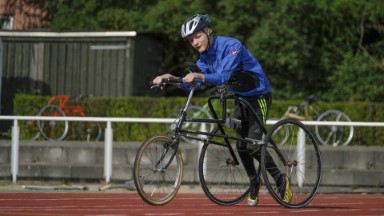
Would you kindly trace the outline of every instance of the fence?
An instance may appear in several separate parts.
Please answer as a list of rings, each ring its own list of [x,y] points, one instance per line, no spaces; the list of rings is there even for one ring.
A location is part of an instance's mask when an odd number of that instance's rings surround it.
[[[112,174],[112,162],[113,132],[112,123],[115,122],[142,123],[172,123],[175,119],[167,118],[119,118],[97,117],[51,117],[29,116],[0,116],[0,120],[13,120],[12,135],[11,158],[11,166],[12,180],[15,184],[17,180],[18,169],[19,151],[19,131],[18,120],[54,120],[77,121],[85,121],[102,122],[106,122],[105,134],[104,157],[104,176],[107,183],[109,182]],[[384,127],[384,122],[335,122],[331,121],[327,122],[309,121],[303,121],[304,124],[309,125],[314,125],[327,126],[331,125],[338,126],[351,126],[374,127]],[[267,123],[269,125],[275,124],[278,120],[268,120]]]

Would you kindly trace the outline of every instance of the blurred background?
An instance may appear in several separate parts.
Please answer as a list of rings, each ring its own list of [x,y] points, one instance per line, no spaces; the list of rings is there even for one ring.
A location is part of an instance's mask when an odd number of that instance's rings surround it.
[[[186,18],[196,13],[208,13],[214,23],[214,34],[219,35],[226,35],[238,38],[245,44],[261,63],[271,82],[275,99],[301,99],[315,92],[320,99],[328,101],[360,101],[381,102],[384,95],[384,2],[380,0],[363,1],[353,0],[318,0],[308,1],[286,0],[241,0],[237,1],[225,0],[208,1],[204,0],[70,0],[52,1],[30,0],[0,0],[2,29],[37,31],[135,31],[141,34],[149,34],[157,39],[162,51],[159,55],[160,63],[157,71],[140,71],[151,75],[168,72],[175,74],[185,74],[184,63],[197,60],[196,52],[180,36],[180,26]],[[171,91],[166,94],[177,94],[177,92]]]

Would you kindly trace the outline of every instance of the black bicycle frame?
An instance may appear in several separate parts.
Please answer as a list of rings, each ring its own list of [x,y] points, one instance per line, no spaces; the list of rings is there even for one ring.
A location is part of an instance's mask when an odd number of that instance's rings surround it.
[[[177,125],[174,131],[173,142],[170,146],[174,149],[174,151],[169,161],[165,167],[168,167],[171,162],[176,154],[179,143],[179,137],[184,136],[188,138],[200,141],[206,143],[210,143],[218,145],[226,146],[229,150],[235,164],[238,165],[240,164],[235,154],[234,150],[230,144],[229,139],[234,140],[242,142],[251,143],[259,145],[266,145],[263,140],[258,140],[247,138],[244,139],[242,138],[226,135],[225,131],[222,125],[226,122],[226,114],[227,100],[234,100],[242,104],[251,110],[252,113],[256,116],[256,120],[260,127],[263,133],[266,135],[267,131],[262,122],[249,102],[238,96],[234,95],[225,95],[224,93],[225,87],[219,90],[220,94],[211,96],[208,99],[208,106],[213,116],[213,119],[186,118],[186,113],[191,103],[191,100],[195,91],[195,87],[192,87],[187,100],[185,107],[181,111],[177,120]],[[213,132],[208,132],[196,130],[186,130],[182,128],[184,122],[211,123],[217,124]],[[212,100],[219,100],[222,107],[222,116],[223,117],[219,118],[212,104]],[[285,165],[286,163],[284,157],[273,142],[271,139],[269,146],[273,148]],[[210,140],[214,137],[224,138],[225,143]],[[202,135],[208,136],[207,138],[203,138],[196,136],[192,136],[189,134]],[[221,132],[221,134],[216,134],[217,130]]]

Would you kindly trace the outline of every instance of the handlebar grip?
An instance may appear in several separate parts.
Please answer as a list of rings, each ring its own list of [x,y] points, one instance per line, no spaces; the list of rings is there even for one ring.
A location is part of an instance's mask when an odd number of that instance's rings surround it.
[[[162,83],[166,84],[179,83],[183,82],[182,79],[183,78],[176,78],[172,77],[170,78],[166,78],[162,80]]]
[[[178,78],[170,77],[172,78],[166,78],[161,80],[163,81],[159,84],[154,84],[151,80],[150,84],[151,88],[157,87],[164,86],[176,83],[182,83],[182,81],[183,83],[182,78]]]

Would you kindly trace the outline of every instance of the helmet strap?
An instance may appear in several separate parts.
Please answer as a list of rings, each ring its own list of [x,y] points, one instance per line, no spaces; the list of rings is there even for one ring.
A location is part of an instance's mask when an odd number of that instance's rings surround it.
[[[211,45],[212,41],[212,39],[211,41],[213,34],[212,36],[212,32],[210,32],[210,33],[205,31],[204,29],[203,32],[207,35],[208,43],[207,50],[206,48],[205,52],[209,52],[208,51]]]

